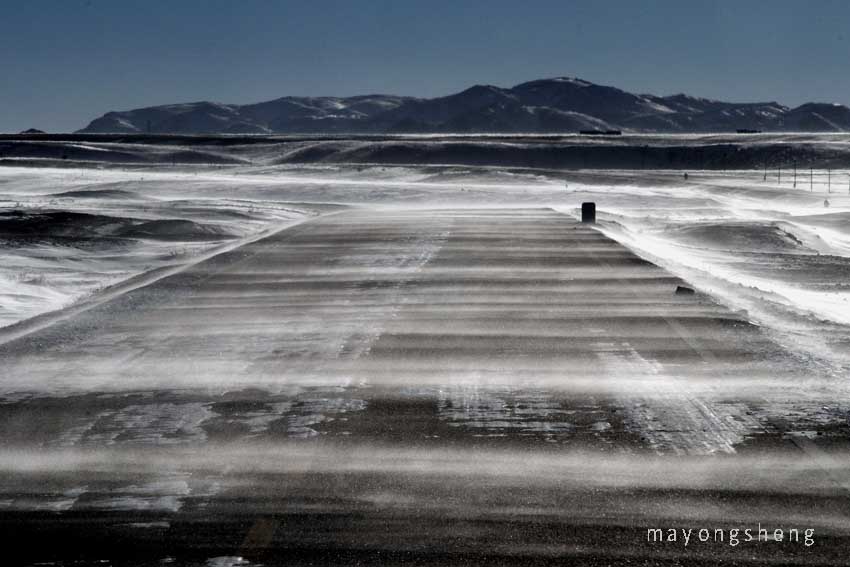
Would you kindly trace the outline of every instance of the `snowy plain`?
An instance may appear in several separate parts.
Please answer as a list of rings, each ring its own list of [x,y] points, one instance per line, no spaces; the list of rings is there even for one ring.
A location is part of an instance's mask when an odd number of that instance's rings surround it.
[[[154,286],[141,305],[117,303],[115,320],[81,320],[82,337],[43,333],[30,345],[5,349],[1,418],[6,446],[0,453],[0,512],[45,513],[61,533],[73,533],[60,514],[116,514],[134,537],[162,538],[182,525],[232,516],[231,501],[256,514],[286,510],[288,526],[307,526],[291,537],[305,545],[326,545],[311,529],[345,542],[385,549],[424,549],[446,540],[447,523],[459,548],[474,554],[557,557],[578,552],[559,538],[575,535],[589,553],[654,556],[631,541],[650,522],[741,524],[758,522],[812,526],[847,546],[846,447],[850,319],[850,191],[848,170],[800,170],[797,180],[773,170],[663,170],[560,170],[457,165],[281,164],[255,159],[263,150],[244,148],[230,152],[249,165],[14,164],[0,166],[2,261],[0,268],[0,344],[33,315],[45,316],[104,297],[120,299],[122,282],[172,275],[173,296]],[[661,267],[641,266],[636,272],[662,282],[643,295],[659,302],[646,307],[612,293],[617,305],[581,305],[596,274],[582,274],[582,254],[607,254],[629,264],[611,269],[616,274],[633,273],[629,250]],[[688,347],[666,351],[663,341],[679,340],[662,325],[641,327],[655,305],[693,323],[696,337],[727,353],[761,354],[763,333],[789,351],[760,366],[747,360],[699,360]],[[577,251],[558,249],[546,238],[564,238],[584,201],[597,203],[599,231],[629,248],[621,249],[578,231]],[[315,511],[358,514],[359,523],[322,525]],[[633,530],[623,541],[593,541],[593,531]],[[673,274],[698,291],[695,301],[676,296]],[[824,563],[847,547],[819,547]],[[541,541],[540,521],[558,536]],[[482,518],[492,520],[486,528],[464,529]],[[749,555],[746,550],[727,550],[734,560]],[[218,549],[207,558],[237,558]],[[594,349],[586,359],[573,343]],[[303,222],[310,231],[285,230]],[[46,229],[58,217],[63,230]],[[202,535],[216,542],[225,532]],[[731,336],[747,344],[723,344]]]
[[[36,214],[55,210],[144,221],[168,219],[192,222],[168,234],[135,234],[131,237],[97,240],[97,234],[77,233],[78,239],[13,239],[3,247],[0,271],[0,326],[64,307],[109,285],[152,269],[189,263],[204,252],[317,213],[322,206],[393,208],[550,207],[576,217],[581,201],[596,201],[602,231],[735,309],[746,310],[750,319],[770,329],[785,342],[845,367],[850,363],[850,341],[845,339],[850,318],[850,172],[817,170],[799,170],[795,188],[789,171],[780,180],[776,170],[690,171],[687,181],[679,171],[588,170],[560,172],[453,166],[309,166],[165,167],[156,169],[0,167],[0,199],[5,221],[13,211]],[[197,226],[217,228],[199,238]]]

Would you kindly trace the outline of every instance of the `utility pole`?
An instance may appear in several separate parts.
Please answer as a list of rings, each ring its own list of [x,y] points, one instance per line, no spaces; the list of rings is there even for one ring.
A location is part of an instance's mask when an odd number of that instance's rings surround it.
[[[797,184],[797,164],[795,159],[793,162],[793,188],[796,188]]]
[[[828,193],[831,193],[831,169],[828,169]]]
[[[781,167],[782,166],[778,167],[778,184],[781,185]]]
[[[763,181],[766,181],[767,173],[767,163],[765,163],[764,166],[764,172]]]

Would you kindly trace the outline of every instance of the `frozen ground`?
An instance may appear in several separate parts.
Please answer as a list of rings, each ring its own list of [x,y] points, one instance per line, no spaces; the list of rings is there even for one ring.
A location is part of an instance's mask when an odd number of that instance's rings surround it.
[[[308,206],[256,199],[250,200],[205,194],[203,183],[197,183],[197,190],[189,190],[190,181],[180,176],[164,177],[152,175],[159,183],[145,183],[145,173],[117,172],[105,174],[96,170],[46,170],[3,168],[0,175],[0,327],[68,306],[105,288],[140,274],[179,266],[198,261],[204,255],[301,220],[318,212]]]
[[[778,184],[775,170],[764,180],[764,172],[731,172],[724,174],[691,171],[688,182],[670,175],[612,176],[610,187],[576,187],[589,199],[600,202],[602,230],[654,262],[674,272],[735,310],[745,310],[748,318],[764,326],[785,346],[814,356],[833,367],[837,377],[845,375],[850,359],[847,326],[850,322],[850,308],[847,282],[850,228],[850,176],[847,171],[831,172],[832,192],[828,192],[826,172],[814,171],[812,186],[808,174],[800,175],[795,189],[790,177]]]
[[[105,558],[116,564],[165,561],[191,565],[272,564],[285,553],[291,563],[536,564],[563,558],[590,563],[701,564],[836,563],[846,556],[850,531],[847,297],[843,281],[850,262],[848,171],[830,171],[833,193],[826,194],[826,171],[800,171],[797,188],[762,171],[676,171],[547,170],[446,167],[240,164],[232,166],[0,168],[0,192],[15,234],[2,250],[35,275],[10,287],[9,306],[25,286],[65,296],[60,306],[87,291],[142,271],[151,258],[179,245],[198,252],[150,266],[169,266],[129,285],[98,291],[60,312],[1,330],[0,520],[12,539],[52,538],[56,552],[30,556],[53,561]],[[646,527],[748,527],[755,524],[816,529],[816,547],[768,542],[746,545],[654,546],[646,543]],[[19,221],[58,211],[92,213],[109,219],[68,218],[122,240],[121,253],[79,243],[104,234],[22,239]],[[89,289],[63,287],[55,277],[38,278],[34,248],[51,249],[49,268],[90,279]],[[599,205],[599,232],[574,223],[578,205],[590,199]],[[155,226],[178,228],[165,235],[140,231],[138,220],[192,220]],[[11,319],[53,307],[19,297]],[[677,284],[694,287],[695,295],[675,295]]]
[[[774,330],[790,346],[807,350],[844,368],[850,361],[850,347],[844,327],[850,323],[847,281],[850,269],[850,171],[831,170],[829,194],[826,170],[799,170],[795,189],[788,170],[779,184],[776,170],[764,171],[690,171],[687,182],[678,171],[605,171],[559,172],[520,170],[513,172],[489,168],[437,167],[327,166],[249,167],[221,170],[206,168],[169,168],[162,170],[0,168],[0,204],[5,211],[0,223],[16,210],[32,213],[59,210],[145,220],[178,218],[221,230],[219,234],[194,234],[197,227],[180,227],[171,234],[145,235],[106,239],[82,232],[77,239],[16,239],[3,248],[4,261],[0,271],[0,324],[6,324],[69,304],[98,289],[145,270],[182,263],[233,238],[243,238],[316,212],[318,204],[388,207],[551,206],[573,215],[582,200],[597,201],[604,231],[736,309],[746,309],[751,319]]]

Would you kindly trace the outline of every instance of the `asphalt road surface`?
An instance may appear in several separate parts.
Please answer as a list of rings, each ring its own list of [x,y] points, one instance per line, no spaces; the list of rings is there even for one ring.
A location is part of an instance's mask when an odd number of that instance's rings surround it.
[[[151,565],[399,564],[531,565],[570,561],[588,564],[838,564],[850,553],[850,479],[847,420],[830,405],[836,388],[813,362],[787,351],[754,325],[702,294],[679,289],[688,285],[587,226],[550,209],[351,210],[314,218],[140,287],[53,318],[28,334],[6,332],[0,345],[0,519],[5,551],[11,563]],[[770,540],[745,542],[744,529],[770,528]],[[664,541],[653,541],[646,530],[663,528]],[[730,542],[731,529],[740,529],[740,543]],[[709,541],[698,541],[702,529],[712,530]]]

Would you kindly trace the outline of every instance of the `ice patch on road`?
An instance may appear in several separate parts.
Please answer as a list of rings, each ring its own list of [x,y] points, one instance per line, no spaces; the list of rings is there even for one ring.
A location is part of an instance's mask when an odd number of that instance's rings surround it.
[[[251,565],[251,562],[240,556],[220,556],[207,559],[205,563],[205,567],[235,567]]]
[[[749,413],[747,403],[721,403],[689,391],[688,381],[666,374],[662,366],[655,361],[646,359],[628,345],[622,345],[617,349],[601,351],[597,355],[607,374],[614,380],[637,381],[643,386],[635,391],[650,391],[651,395],[629,395],[622,398],[623,416],[625,430],[638,436],[652,449],[660,454],[669,453],[691,455],[705,455],[719,453],[734,453],[736,445],[744,441],[748,434],[761,429],[759,421]]]
[[[451,427],[466,428],[492,435],[500,435],[507,432],[537,434],[549,437],[574,431],[576,426],[567,419],[569,415],[550,392],[521,390],[495,389],[468,383],[457,385],[447,385],[436,392],[437,405],[439,417],[447,421]]]
[[[117,410],[109,410],[84,423],[66,431],[57,442],[57,446],[96,446],[120,444],[125,445],[166,445],[199,443],[206,440],[206,434],[200,425],[215,414],[206,403],[163,403],[156,404],[133,405]]]

